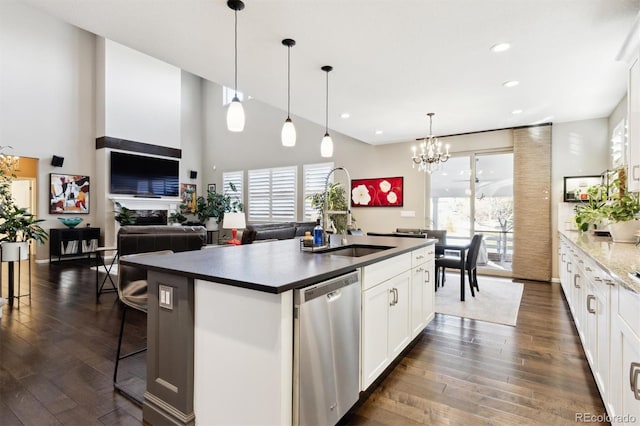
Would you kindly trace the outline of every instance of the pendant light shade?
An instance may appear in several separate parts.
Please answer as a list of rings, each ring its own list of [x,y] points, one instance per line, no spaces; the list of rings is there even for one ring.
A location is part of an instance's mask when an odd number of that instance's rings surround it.
[[[290,55],[291,47],[295,46],[295,40],[291,39],[284,39],[281,43],[287,47],[287,117],[282,128],[281,137],[282,146],[291,147],[295,146],[297,136],[295,127],[290,117],[290,89],[291,85],[290,70]]]
[[[322,140],[321,145],[321,157],[333,157],[333,142],[330,135],[328,131],[328,122],[329,88],[329,80],[328,76],[330,71],[332,71],[332,66],[325,65],[321,69],[326,72],[326,98],[325,121],[325,134]]]
[[[282,145],[286,147],[291,147],[295,146],[296,142],[297,135],[295,127],[291,119],[287,118],[282,128],[281,137]]]
[[[333,142],[329,133],[326,133],[323,138],[321,144],[321,156],[324,157],[332,157],[333,155]]]
[[[236,95],[232,101],[229,105],[227,112],[227,126],[229,131],[234,132],[242,132],[244,128],[245,124],[245,116],[243,107],[240,101]]]
[[[235,60],[234,73],[234,86],[235,94],[233,99],[228,108],[227,115],[227,126],[229,131],[234,132],[241,132],[244,130],[245,120],[244,110],[238,97],[237,84],[238,58],[237,50],[237,12],[244,9],[244,3],[240,0],[227,0],[227,6],[234,11],[234,56]]]

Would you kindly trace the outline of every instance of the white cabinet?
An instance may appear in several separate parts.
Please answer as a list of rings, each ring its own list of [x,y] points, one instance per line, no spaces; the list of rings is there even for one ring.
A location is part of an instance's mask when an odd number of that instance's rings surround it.
[[[617,284],[612,290],[612,324],[611,347],[611,394],[610,403],[611,413],[615,421],[611,424],[632,424],[640,421],[640,312],[638,308],[640,304],[640,295]]]
[[[629,151],[628,168],[628,190],[632,192],[636,192],[640,191],[640,64],[637,55],[632,61],[629,69],[628,84],[628,147]]]
[[[434,276],[435,266],[434,262],[435,256],[435,249],[433,245],[413,252],[411,288],[411,334],[412,338],[416,337],[434,317],[434,310],[435,274]]]
[[[611,405],[616,396],[612,394],[611,378],[613,373],[612,350],[612,325],[615,321],[612,304],[613,296],[612,292],[616,287],[616,281],[585,252],[565,237],[561,237],[559,252],[559,272],[561,283],[588,361],[603,400],[610,414],[612,412]]]
[[[409,342],[410,338],[409,317],[409,306],[410,300],[409,293],[411,277],[410,271],[406,271],[363,292],[362,315],[363,324],[362,331],[362,390],[366,389],[384,370]]]
[[[364,267],[362,273],[363,291],[362,295],[361,374],[361,390],[367,389],[434,317],[434,267],[434,246],[432,245]]]

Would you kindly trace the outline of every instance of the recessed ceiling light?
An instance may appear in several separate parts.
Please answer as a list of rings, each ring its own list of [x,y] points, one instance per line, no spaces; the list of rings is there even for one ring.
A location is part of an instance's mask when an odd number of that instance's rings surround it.
[[[521,109],[516,109],[512,111],[512,114],[516,115],[519,114],[520,114],[524,111]]]
[[[519,86],[519,81],[513,80],[509,81],[507,81],[503,83],[503,86],[508,88],[517,86],[518,84]]]
[[[511,45],[509,43],[503,42],[504,43],[500,43],[493,45],[490,49],[491,51],[496,53],[503,52],[510,49]]]
[[[342,113],[341,115],[341,118],[346,119],[350,118],[350,114],[345,112],[346,113]]]
[[[384,133],[383,132],[382,130],[376,130],[375,133],[376,135],[380,135]]]

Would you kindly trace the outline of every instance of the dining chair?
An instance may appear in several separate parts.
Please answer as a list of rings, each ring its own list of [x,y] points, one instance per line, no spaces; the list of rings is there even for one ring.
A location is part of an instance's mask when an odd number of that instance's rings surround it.
[[[475,290],[479,291],[479,288],[477,280],[477,260],[483,237],[483,234],[476,234],[473,238],[468,251],[464,267],[468,275],[472,297],[475,297]],[[444,256],[435,259],[436,267],[436,275],[440,275],[441,279],[437,281],[436,285],[438,285],[438,281],[440,281],[444,287],[445,273],[446,269],[462,269],[462,257]]]
[[[121,351],[123,338],[126,313],[129,308],[135,309],[142,312],[147,313],[148,303],[147,289],[148,285],[146,269],[121,264],[120,261],[136,257],[156,255],[172,254],[173,250],[161,250],[163,251],[148,252],[128,255],[120,257],[118,265],[118,277],[116,286],[119,299],[123,305],[113,379],[114,389],[141,405],[143,401],[141,396],[135,395],[120,385],[117,379],[119,363],[121,360],[140,353],[146,350],[146,347],[121,355]]]

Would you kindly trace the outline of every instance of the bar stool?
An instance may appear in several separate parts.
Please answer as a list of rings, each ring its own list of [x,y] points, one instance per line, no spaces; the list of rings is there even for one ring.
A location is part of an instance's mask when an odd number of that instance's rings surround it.
[[[123,305],[121,321],[113,379],[114,389],[135,402],[142,405],[143,398],[130,392],[121,385],[117,380],[118,370],[120,360],[127,358],[140,353],[146,351],[146,347],[121,355],[122,342],[123,338],[126,313],[129,308],[132,308],[142,312],[147,313],[148,300],[147,289],[148,285],[146,269],[123,265],[118,261],[118,269],[117,290],[119,299]],[[143,253],[128,255],[119,259],[127,259],[144,256],[171,254],[173,250],[164,250],[160,251]]]
[[[99,296],[103,293],[116,292],[117,290],[116,285],[111,274],[114,267],[117,263],[118,259],[118,249],[115,247],[97,247],[93,253],[96,258],[95,269],[96,267],[96,302],[99,302]],[[108,253],[113,253],[113,256],[110,262],[105,262],[107,252]],[[100,284],[99,275],[102,272],[106,273]],[[104,289],[104,287],[108,280],[111,284],[111,288]]]

